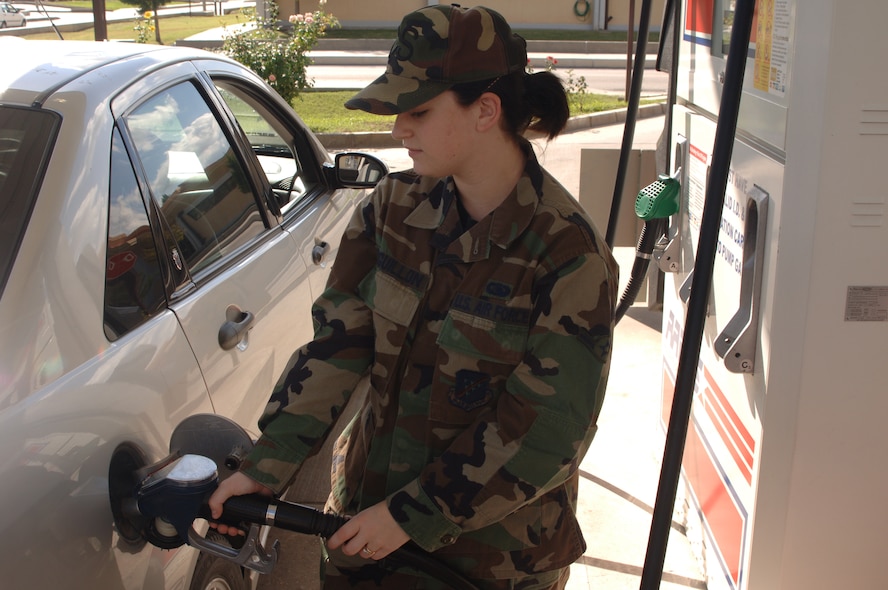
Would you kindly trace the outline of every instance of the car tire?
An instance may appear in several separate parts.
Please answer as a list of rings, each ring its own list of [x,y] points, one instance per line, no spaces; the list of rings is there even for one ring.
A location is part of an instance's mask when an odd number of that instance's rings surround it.
[[[248,590],[248,584],[240,567],[232,562],[221,558],[216,558],[202,553],[198,559],[191,585],[189,590]],[[207,537],[214,542],[227,545],[228,543],[224,536],[209,532]]]

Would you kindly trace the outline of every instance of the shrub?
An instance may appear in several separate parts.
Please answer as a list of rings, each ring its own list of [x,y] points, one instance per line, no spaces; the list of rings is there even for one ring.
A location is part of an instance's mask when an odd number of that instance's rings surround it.
[[[568,98],[568,102],[572,113],[586,111],[586,97],[588,89],[588,85],[584,76],[575,77],[573,70],[568,69],[565,76],[560,76],[566,93]],[[546,59],[545,70],[549,72],[557,74],[557,67],[558,61],[555,57],[547,56]],[[533,68],[528,58],[528,63],[526,69],[528,73],[533,73]]]
[[[318,12],[290,15],[288,22],[278,21],[278,8],[274,2],[266,3],[268,17],[264,18],[253,12],[249,17],[253,25],[250,29],[242,33],[226,36],[223,45],[223,52],[252,70],[263,79],[289,103],[303,90],[310,88],[314,82],[307,77],[307,69],[312,61],[307,54],[324,34],[327,29],[340,26],[338,20],[334,16],[324,12],[325,0],[321,0]]]

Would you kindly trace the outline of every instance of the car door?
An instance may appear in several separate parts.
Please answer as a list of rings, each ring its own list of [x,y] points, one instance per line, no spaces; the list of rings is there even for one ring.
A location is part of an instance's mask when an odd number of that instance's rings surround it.
[[[277,95],[259,94],[251,83],[214,63],[214,68],[209,74],[213,84],[241,130],[249,149],[257,158],[259,167],[273,194],[273,204],[278,210],[278,220],[295,241],[309,268],[309,281],[314,298],[319,296],[324,288],[343,233],[358,200],[364,196],[364,191],[351,188],[328,188],[333,161],[326,150],[291,108],[287,107]]]
[[[310,261],[315,244],[333,240],[328,234],[332,225],[327,212],[334,194],[327,188],[318,158],[294,121],[281,116],[269,91],[232,68],[215,80],[190,78],[149,93],[126,113],[122,119],[145,171],[155,207],[169,228],[168,263],[183,274],[170,299],[172,307],[199,363],[216,412],[235,419],[255,435],[257,420],[272,388],[294,350],[312,336],[310,307],[314,298],[311,275],[327,271]],[[221,91],[252,107],[258,124],[276,130],[283,143],[270,142],[258,150],[245,140],[245,133],[229,109]],[[348,204],[340,201],[351,198],[340,194],[336,217],[347,215]],[[286,189],[279,179],[287,177],[293,186]]]

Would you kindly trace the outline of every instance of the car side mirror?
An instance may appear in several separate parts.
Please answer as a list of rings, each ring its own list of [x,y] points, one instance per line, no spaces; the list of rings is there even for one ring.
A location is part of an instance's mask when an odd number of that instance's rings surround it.
[[[336,188],[346,187],[351,188],[373,188],[388,172],[388,167],[377,157],[368,154],[357,152],[344,152],[335,155],[335,164],[332,170],[332,181]]]

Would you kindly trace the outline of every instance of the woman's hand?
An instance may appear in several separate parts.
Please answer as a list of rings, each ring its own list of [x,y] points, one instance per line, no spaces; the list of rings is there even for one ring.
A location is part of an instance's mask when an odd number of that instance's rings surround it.
[[[329,549],[335,550],[340,548],[345,555],[352,556],[357,554],[364,558],[378,560],[384,558],[407,542],[410,538],[397,523],[392,516],[385,503],[381,502],[359,513],[351,518],[330,537],[327,543]]]
[[[224,502],[230,497],[257,493],[269,497],[273,496],[273,491],[240,472],[236,472],[220,483],[209,499],[208,504],[213,518],[217,519],[222,516]],[[245,535],[244,531],[222,523],[210,523],[211,527],[215,528],[219,533],[229,535]]]

